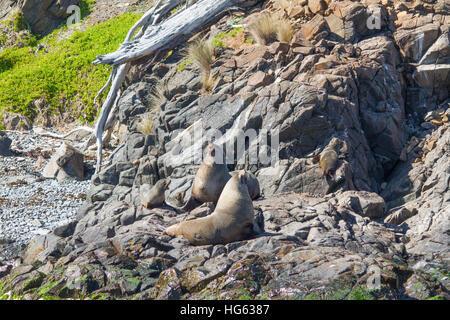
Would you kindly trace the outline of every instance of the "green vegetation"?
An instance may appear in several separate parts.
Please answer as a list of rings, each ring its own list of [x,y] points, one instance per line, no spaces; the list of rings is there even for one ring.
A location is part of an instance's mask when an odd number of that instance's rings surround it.
[[[191,58],[189,58],[181,64],[177,69],[178,72],[184,69],[186,66],[187,65],[193,61],[193,59]]]
[[[82,0],[80,3],[81,14],[81,18],[83,18],[88,15],[92,12],[96,1],[94,0]]]
[[[8,289],[6,283],[6,281],[2,281],[4,282],[0,282],[0,301],[3,300],[21,300],[23,299],[23,295],[20,295],[14,292],[12,292],[8,294]]]
[[[39,291],[39,297],[46,299],[44,298],[46,297],[50,297],[50,293],[49,292],[60,282],[56,281],[52,281],[48,283],[47,283],[40,288]]]
[[[106,293],[94,293],[87,299],[92,300],[108,300],[110,297],[110,295]]]
[[[230,37],[236,37],[237,34],[244,31],[244,28],[242,27],[238,27],[234,28],[228,32],[227,33],[219,32],[212,41],[211,43],[212,47],[226,47],[226,45],[222,42],[226,39]]]
[[[92,102],[96,94],[109,77],[111,67],[102,65],[96,67],[92,63],[97,55],[107,53],[116,50],[126,35],[129,29],[141,15],[133,13],[128,13],[89,28],[85,31],[75,31],[69,39],[60,40],[62,33],[69,28],[63,27],[35,43],[31,42],[20,48],[6,48],[0,54],[0,111],[11,111],[20,113],[32,119],[37,113],[32,102],[42,97],[52,112],[65,112],[72,111],[74,117],[86,122],[93,122],[97,113],[97,107]],[[34,54],[36,44],[45,44],[48,48],[48,52],[41,50]],[[86,8],[90,9],[94,2],[90,0],[84,2]]]
[[[174,9],[171,10],[170,14],[173,15],[177,12],[178,12],[178,11],[181,7],[181,5],[176,6]]]
[[[22,286],[22,292],[26,292],[27,290],[34,289],[40,286],[45,276],[44,274],[40,273],[39,274],[32,278],[27,280]]]
[[[445,279],[446,279],[450,278],[450,274],[447,272],[446,271],[434,268],[432,268],[428,270],[421,269],[430,275],[432,281],[437,281],[442,282],[444,278]]]
[[[371,294],[369,290],[361,288],[362,287],[355,287],[346,298],[348,300],[375,300],[375,297]]]
[[[310,293],[312,294],[308,294],[305,298],[305,300],[320,300],[320,296],[316,293]]]
[[[238,295],[239,295],[237,299],[240,300],[253,300],[252,296],[249,290],[245,289],[238,289],[237,291]]]
[[[236,16],[229,22],[233,25],[234,25],[240,22],[243,18],[243,16]]]
[[[446,300],[445,296],[442,295],[439,295],[425,299],[428,300]]]
[[[0,23],[0,47],[6,48],[9,47],[16,47],[33,46],[37,44],[37,40],[35,36],[31,34],[30,27],[24,22],[23,15],[19,10],[8,19]]]
[[[6,289],[6,285],[4,281],[1,281],[0,284],[0,297],[2,297],[5,293]]]
[[[23,17],[23,13],[19,11],[18,11],[12,15],[11,18],[5,23],[9,23],[12,24],[13,30],[16,32],[18,32],[22,30],[29,29],[25,22]]]

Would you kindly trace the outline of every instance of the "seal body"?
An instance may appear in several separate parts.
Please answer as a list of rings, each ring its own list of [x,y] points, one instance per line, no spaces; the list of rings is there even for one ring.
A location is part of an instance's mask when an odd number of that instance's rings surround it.
[[[335,171],[337,167],[338,157],[337,153],[331,148],[325,148],[321,153],[319,159],[319,163],[323,173],[323,177],[325,178],[328,176],[334,177],[334,171]]]
[[[211,143],[209,143],[205,151],[203,160],[199,168],[196,173],[194,180],[190,198],[186,204],[180,209],[187,211],[191,210],[205,202],[210,202],[217,203],[220,195],[224,187],[231,176],[224,161],[218,164],[215,158],[217,146]]]
[[[167,190],[170,183],[170,179],[160,179],[152,188],[149,184],[145,184],[140,187],[140,196],[141,204],[145,207],[149,209],[159,207],[163,205],[165,201],[165,191]]]
[[[220,150],[218,147],[211,143],[209,143],[205,151],[204,159],[196,173],[192,189],[191,196],[186,204],[181,209],[185,211],[193,210],[193,209],[206,202],[212,202],[216,204],[226,184],[231,178],[240,171],[234,171],[230,173],[225,162],[217,163],[215,156],[216,156],[216,150]],[[252,174],[247,172],[247,185],[251,199],[257,199],[260,195],[260,189],[258,179]]]
[[[214,212],[208,216],[192,220],[181,222],[166,229],[164,233],[171,236],[184,236],[192,245],[223,244],[248,238],[253,232],[254,208],[248,191],[247,182],[248,175],[245,171],[241,171],[234,175],[226,184],[219,198]]]
[[[254,200],[260,197],[261,195],[259,182],[255,175],[250,172],[246,172],[247,176],[247,185],[249,193],[251,199]],[[230,173],[232,177],[233,176],[239,173],[239,171],[233,171]]]

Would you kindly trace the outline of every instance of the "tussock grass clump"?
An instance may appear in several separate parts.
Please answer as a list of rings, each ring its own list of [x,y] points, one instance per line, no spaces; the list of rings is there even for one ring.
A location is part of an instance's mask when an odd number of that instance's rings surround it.
[[[259,15],[249,24],[248,29],[251,35],[256,42],[261,45],[265,45],[275,40],[277,36],[277,30],[276,19],[271,15],[267,13],[264,13]]]
[[[213,48],[204,40],[198,40],[188,46],[188,54],[199,67],[203,72],[208,73],[211,71],[211,65],[213,61]]]
[[[200,68],[202,75],[202,86],[203,90],[208,91],[211,89],[214,82],[214,80],[211,76],[211,65],[214,59],[214,48],[204,40],[198,40],[189,45],[187,52],[189,56],[196,65]]]
[[[138,123],[136,127],[139,132],[146,135],[150,135],[152,130],[153,120],[152,114],[150,113],[144,113],[140,118]]]
[[[290,7],[292,3],[292,1],[286,0],[278,0],[277,3],[279,8],[284,9],[286,9]]]
[[[153,119],[161,109],[162,105],[169,100],[169,96],[167,86],[164,82],[154,76],[150,79],[153,86],[147,98],[148,107],[148,111],[140,116],[136,128],[139,132],[146,135],[150,135],[152,131]]]
[[[273,15],[267,13],[263,13],[259,15],[249,24],[248,29],[252,37],[258,44],[262,45],[266,45],[272,42],[277,40],[281,42],[290,42],[293,36],[293,31],[292,27],[290,23],[287,19],[277,17]]]
[[[156,82],[157,81],[159,80],[155,79],[155,84],[154,85],[150,94],[149,100],[150,104],[149,106],[151,110],[159,111],[161,106],[162,105],[168,100],[168,96],[167,94],[168,90],[166,84],[162,82]]]
[[[292,26],[288,20],[284,19],[280,19],[278,20],[277,29],[277,37],[278,41],[288,43],[292,40],[294,33]]]

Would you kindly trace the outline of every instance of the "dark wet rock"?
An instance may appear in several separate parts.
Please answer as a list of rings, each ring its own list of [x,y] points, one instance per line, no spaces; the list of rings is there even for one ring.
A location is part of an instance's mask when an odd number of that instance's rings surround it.
[[[10,138],[2,131],[0,131],[0,156],[11,156],[12,154],[11,149],[10,151],[11,142],[12,142]]]
[[[70,236],[74,233],[77,222],[75,221],[73,221],[66,224],[56,228],[55,229],[53,232],[55,235],[61,237],[65,238]]]

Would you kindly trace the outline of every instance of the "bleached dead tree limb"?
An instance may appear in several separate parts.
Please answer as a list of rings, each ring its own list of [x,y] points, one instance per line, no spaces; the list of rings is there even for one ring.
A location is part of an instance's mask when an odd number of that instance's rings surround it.
[[[102,137],[106,122],[110,115],[111,108],[118,97],[118,93],[132,61],[151,55],[157,56],[160,51],[169,48],[173,48],[188,37],[200,31],[226,14],[227,10],[234,7],[250,7],[262,0],[200,0],[190,5],[194,1],[178,0],[169,0],[163,3],[159,0],[153,7],[149,9],[130,30],[120,48],[115,52],[98,56],[93,64],[105,64],[114,65],[112,73],[106,84],[100,91],[98,95],[111,83],[109,92],[103,104],[93,133],[97,140],[97,164],[96,171],[100,172],[102,161]],[[160,22],[161,18],[167,15],[169,11],[183,3],[187,3],[183,9],[179,9],[175,14]],[[141,29],[133,39],[133,36],[140,27]]]

